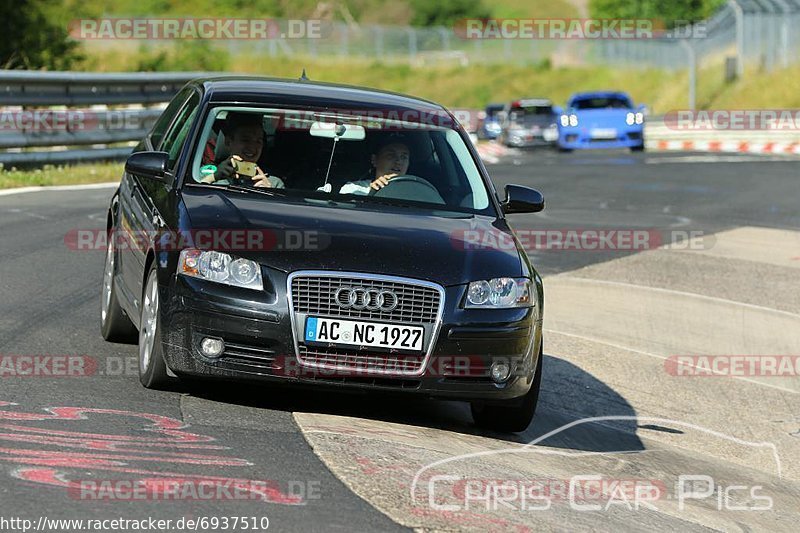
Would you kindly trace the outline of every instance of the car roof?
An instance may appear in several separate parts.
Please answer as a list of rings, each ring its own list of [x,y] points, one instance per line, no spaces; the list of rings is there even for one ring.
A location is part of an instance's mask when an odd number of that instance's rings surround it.
[[[421,112],[441,112],[448,113],[444,107],[433,102],[411,96],[374,89],[340,84],[317,82],[301,79],[288,79],[248,76],[220,76],[193,80],[204,88],[207,100],[213,103],[227,102],[263,104],[301,105],[305,107],[338,107],[350,109],[356,108],[367,109],[381,108],[415,110]]]
[[[575,93],[570,97],[570,101],[582,99],[595,98],[600,98],[619,97],[631,100],[628,94],[624,92],[618,91],[593,91],[591,92],[587,92]]]
[[[509,103],[509,107],[543,107],[552,106],[552,102],[550,99],[537,97],[529,97],[525,98],[521,98],[513,100]]]

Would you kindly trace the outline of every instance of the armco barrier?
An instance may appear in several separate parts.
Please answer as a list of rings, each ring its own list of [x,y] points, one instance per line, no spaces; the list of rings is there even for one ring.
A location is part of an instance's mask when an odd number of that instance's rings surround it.
[[[0,108],[3,114],[0,124],[0,149],[11,149],[0,153],[0,165],[37,165],[55,163],[124,158],[131,148],[121,144],[141,139],[159,116],[165,104],[190,80],[210,75],[204,72],[134,73],[89,73],[0,70]],[[83,114],[90,117],[91,126],[87,127],[84,120],[79,128],[68,124],[61,128],[45,129],[18,127],[13,118],[26,111],[52,109],[52,105],[60,107],[55,112],[66,113],[77,108]],[[56,150],[30,151],[30,148],[40,148],[60,147]],[[118,106],[113,111],[107,106]],[[88,144],[97,148],[85,148]]]

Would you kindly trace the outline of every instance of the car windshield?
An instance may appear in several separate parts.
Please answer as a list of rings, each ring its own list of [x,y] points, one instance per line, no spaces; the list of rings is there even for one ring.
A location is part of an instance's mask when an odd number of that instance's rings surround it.
[[[493,105],[487,106],[485,110],[487,117],[494,117],[499,113],[502,111],[504,106],[502,104],[500,105]]]
[[[441,120],[432,125],[379,117],[373,112],[369,117],[352,114],[297,110],[229,107],[220,107],[210,110],[192,165],[192,180],[222,186],[236,185],[251,187],[266,175],[267,185],[286,197],[326,198],[338,201],[399,205],[427,209],[486,214],[495,214],[488,190],[467,146],[450,117],[440,112]],[[237,171],[225,173],[226,165],[238,165]],[[385,177],[380,187],[371,184]]]
[[[526,102],[522,102],[510,105],[508,117],[512,125],[540,124],[552,118],[553,112],[552,105],[539,102]]]
[[[519,118],[517,119],[539,116],[548,116],[553,114],[552,106],[548,105],[538,105],[534,106],[519,106],[510,108],[510,115],[514,118]]]
[[[630,101],[623,97],[599,97],[597,98],[588,98],[575,100],[571,106],[575,109],[631,109],[632,105]]]

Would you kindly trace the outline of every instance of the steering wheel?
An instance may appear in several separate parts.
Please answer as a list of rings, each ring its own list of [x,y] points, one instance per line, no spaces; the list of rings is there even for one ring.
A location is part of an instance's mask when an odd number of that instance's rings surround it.
[[[371,190],[369,194],[378,197],[411,200],[432,203],[445,204],[445,202],[436,188],[431,183],[424,179],[413,175],[401,175],[393,178],[389,181],[387,185],[377,191]]]

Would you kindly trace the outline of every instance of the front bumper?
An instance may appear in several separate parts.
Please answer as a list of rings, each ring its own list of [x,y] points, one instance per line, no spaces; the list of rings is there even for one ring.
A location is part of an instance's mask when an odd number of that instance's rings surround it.
[[[592,129],[582,128],[580,126],[573,128],[563,128],[559,131],[558,146],[565,149],[598,149],[621,148],[633,148],[643,146],[644,142],[643,127],[639,126],[620,128],[616,128],[616,135],[612,138],[599,138],[593,135]]]
[[[461,301],[465,287],[446,287],[445,306],[442,322],[423,373],[418,376],[377,374],[366,369],[346,370],[327,370],[306,367],[297,360],[290,311],[284,283],[277,280],[275,288],[262,293],[180,276],[173,276],[169,287],[162,287],[162,302],[169,302],[162,310],[162,331],[163,351],[167,366],[178,375],[267,382],[271,383],[420,394],[424,396],[464,400],[505,400],[523,396],[530,389],[538,360],[542,324],[534,309],[485,310],[465,310],[452,303]],[[205,336],[223,338],[227,349],[221,358],[213,360],[201,355],[200,342]],[[504,384],[496,384],[490,379],[489,368],[496,359],[511,363],[512,375]],[[285,274],[275,273],[272,278],[280,276]]]
[[[507,132],[504,137],[505,144],[511,147],[516,147],[521,148],[553,145],[557,139],[556,134],[545,133],[545,130],[535,130],[537,131],[513,132]]]

